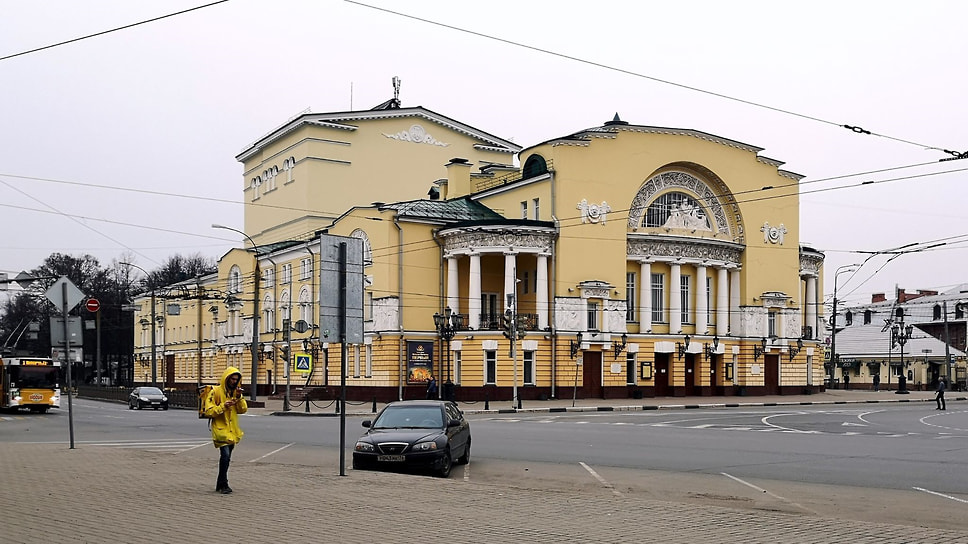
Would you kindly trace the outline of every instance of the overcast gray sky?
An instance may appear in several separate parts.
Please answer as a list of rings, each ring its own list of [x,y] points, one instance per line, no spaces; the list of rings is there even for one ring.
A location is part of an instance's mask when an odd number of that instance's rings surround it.
[[[893,259],[875,255],[856,276],[840,275],[839,298],[859,302],[895,288],[945,290],[966,281],[968,226],[964,218],[968,160],[936,162],[948,155],[934,148],[968,151],[965,60],[968,1],[776,1],[491,1],[486,3],[368,0],[364,3],[508,41],[503,42],[344,1],[234,0],[158,21],[0,61],[0,263],[0,272],[15,273],[38,266],[51,252],[95,255],[105,266],[125,255],[150,270],[175,253],[219,256],[240,241],[230,232],[210,229],[212,222],[242,228],[242,167],[233,157],[247,145],[299,113],[366,109],[392,97],[391,77],[400,76],[403,106],[423,106],[524,146],[601,124],[617,113],[629,123],[695,129],[765,148],[760,154],[786,163],[782,168],[802,174],[801,240],[827,253],[825,293],[833,291],[833,273],[839,266],[866,259],[869,252],[936,240],[947,245]],[[1,0],[0,58],[202,5],[205,1]],[[691,90],[687,86],[795,113],[783,113]],[[847,124],[876,134],[859,134],[837,126]],[[855,177],[831,178],[883,169],[895,170]]]

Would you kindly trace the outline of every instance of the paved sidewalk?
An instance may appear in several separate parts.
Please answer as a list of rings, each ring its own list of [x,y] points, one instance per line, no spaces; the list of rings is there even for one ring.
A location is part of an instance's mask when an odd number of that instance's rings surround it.
[[[573,399],[569,397],[544,401],[536,400],[525,400],[521,402],[521,409],[517,409],[509,399],[494,401],[457,402],[466,414],[492,413],[614,411],[630,411],[663,409],[726,408],[756,406],[782,406],[865,403],[934,403],[935,392],[921,391],[912,391],[907,394],[897,394],[893,391],[843,390],[837,389],[809,395],[747,396],[666,397],[637,399],[624,398],[608,399]],[[283,400],[274,398],[263,397],[265,408],[253,409],[253,413],[292,416],[339,416],[336,404],[333,400],[311,402],[307,413],[305,401],[293,402],[290,411],[284,411]],[[360,415],[372,414],[384,407],[386,403],[375,403],[362,401],[347,401],[347,414]],[[968,400],[964,392],[947,394],[946,399],[948,403]]]
[[[351,471],[344,477],[311,466],[233,461],[233,495],[217,495],[212,488],[215,459],[86,445],[72,450],[62,445],[0,443],[0,481],[5,491],[0,494],[0,543],[69,542],[327,542],[354,543],[432,541],[504,543],[542,542],[787,543],[939,543],[968,542],[968,532],[844,520],[753,509],[746,510],[660,501],[629,494],[616,495],[605,489],[557,491],[529,489],[525,483],[513,487],[480,483],[454,475],[447,480],[427,476]]]

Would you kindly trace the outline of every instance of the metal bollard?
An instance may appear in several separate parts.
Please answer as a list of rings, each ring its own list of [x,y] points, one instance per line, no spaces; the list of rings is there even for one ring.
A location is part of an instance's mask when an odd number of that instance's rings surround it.
[[[373,397],[372,406],[372,413],[376,413],[377,411],[377,401],[375,396]]]
[[[305,403],[305,413],[310,413],[310,407],[311,401],[309,396],[307,395],[304,401]]]
[[[339,414],[340,412],[340,399],[335,399],[334,403],[335,405],[335,413]]]
[[[489,410],[489,396],[487,392],[485,390],[485,399],[484,410]]]

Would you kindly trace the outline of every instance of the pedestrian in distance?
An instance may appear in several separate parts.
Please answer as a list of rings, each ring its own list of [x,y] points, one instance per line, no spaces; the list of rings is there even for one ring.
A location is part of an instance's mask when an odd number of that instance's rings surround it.
[[[940,375],[936,388],[936,403],[937,405],[936,410],[946,410],[946,404],[944,395],[946,388],[946,381],[944,377]]]
[[[873,388],[874,392],[878,392],[879,391],[880,379],[879,372],[878,374],[874,374],[873,379]]]
[[[438,391],[437,384],[435,379],[432,375],[428,380],[427,385],[426,399],[436,399]]]
[[[238,423],[238,415],[247,413],[247,404],[243,396],[243,391],[241,385],[242,374],[238,368],[229,366],[224,372],[220,384],[212,389],[205,403],[204,416],[209,417],[213,443],[219,451],[219,468],[216,486],[216,491],[223,494],[233,493],[229,485],[227,474],[235,445],[240,442],[244,434]]]
[[[849,387],[850,378],[849,374],[845,372],[843,376],[844,385],[844,389],[848,391]]]

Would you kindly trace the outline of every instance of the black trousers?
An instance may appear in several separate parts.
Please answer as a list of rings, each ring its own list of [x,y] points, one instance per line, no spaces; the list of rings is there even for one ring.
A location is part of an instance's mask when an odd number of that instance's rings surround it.
[[[946,410],[946,404],[944,395],[944,391],[938,391],[936,397],[937,409]]]
[[[220,457],[219,460],[219,470],[216,489],[220,490],[228,486],[227,474],[231,460],[231,456],[235,445],[226,445],[219,448]]]

